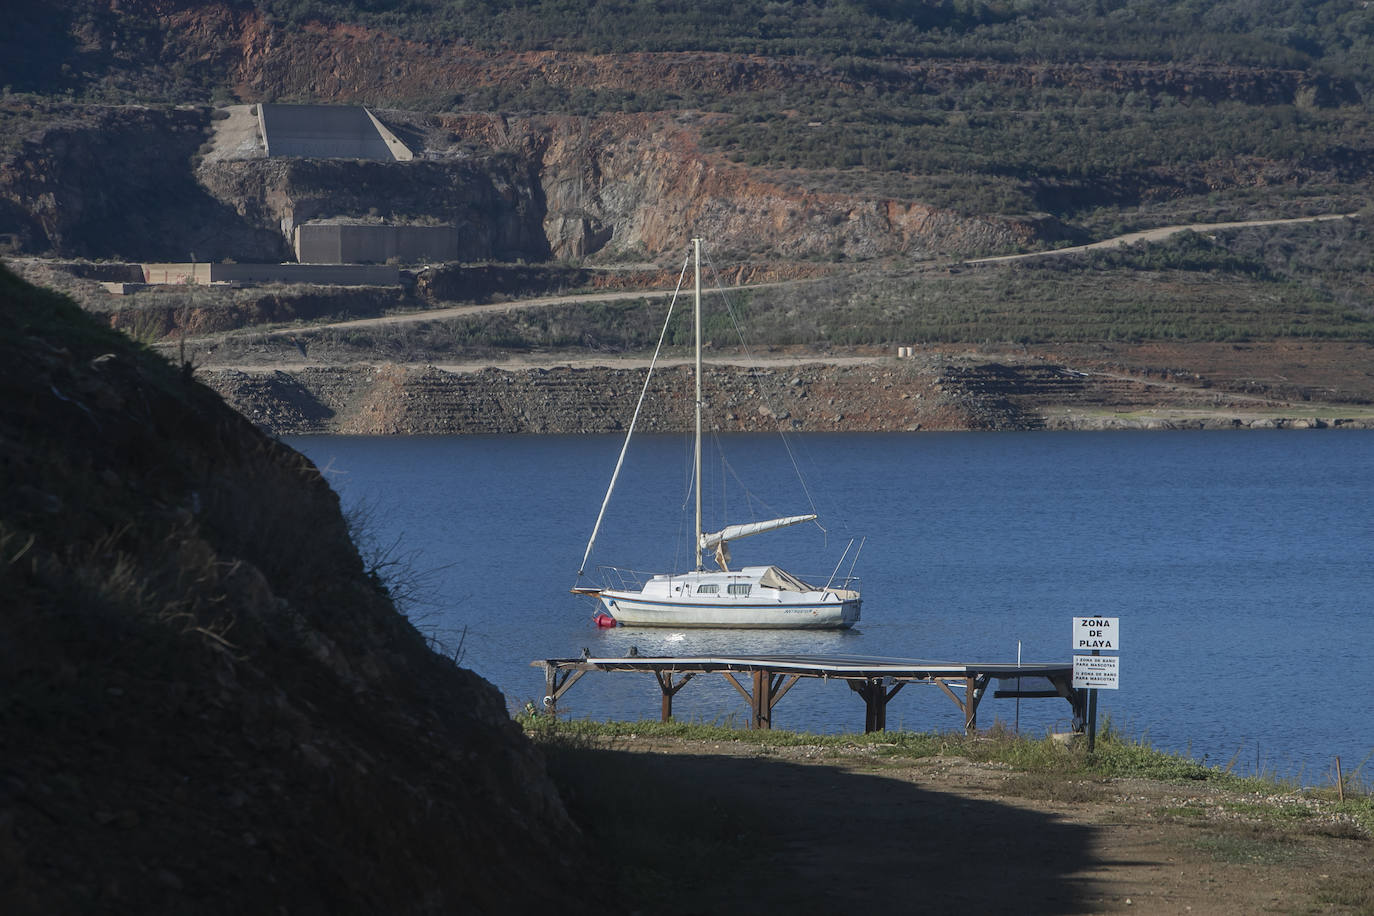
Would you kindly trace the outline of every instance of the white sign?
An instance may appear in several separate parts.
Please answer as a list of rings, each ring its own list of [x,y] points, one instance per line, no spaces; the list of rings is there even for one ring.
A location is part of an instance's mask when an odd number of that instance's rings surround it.
[[[1075,616],[1074,620],[1073,643],[1073,651],[1080,652],[1097,650],[1106,651],[1120,651],[1119,617],[1085,617]]]
[[[1072,687],[1077,688],[1108,689],[1118,689],[1120,656],[1106,656],[1074,655]]]

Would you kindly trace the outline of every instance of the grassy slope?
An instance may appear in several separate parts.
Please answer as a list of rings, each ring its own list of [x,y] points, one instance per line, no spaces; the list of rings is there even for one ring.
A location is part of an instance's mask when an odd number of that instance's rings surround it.
[[[392,606],[380,579],[360,559],[334,493],[307,459],[261,434],[186,373],[91,320],[66,298],[32,288],[0,269],[0,746],[0,893],[8,912],[263,912],[275,909],[432,911],[544,904],[581,882],[556,838],[571,828],[534,752],[521,737],[491,685],[430,651],[421,635]],[[522,874],[524,855],[541,855],[549,871],[534,879]]]

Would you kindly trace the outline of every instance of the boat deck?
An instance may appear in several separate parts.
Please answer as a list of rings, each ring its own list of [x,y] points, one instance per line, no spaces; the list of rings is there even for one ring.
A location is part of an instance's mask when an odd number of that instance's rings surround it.
[[[530,665],[544,669],[546,688],[543,702],[547,713],[557,716],[557,702],[586,672],[652,672],[662,692],[661,719],[668,722],[672,714],[672,698],[689,682],[702,673],[721,673],[750,704],[750,729],[771,729],[773,706],[802,678],[845,681],[865,702],[865,732],[886,729],[886,705],[907,683],[936,684],[962,711],[966,733],[975,731],[977,710],[991,683],[997,682],[993,697],[1061,698],[1072,704],[1074,732],[1083,732],[1087,724],[1088,690],[1072,688],[1073,662],[1020,664],[955,662],[858,656],[770,655],[640,656],[633,651],[625,657],[590,657],[535,660]],[[750,675],[748,688],[738,675]]]

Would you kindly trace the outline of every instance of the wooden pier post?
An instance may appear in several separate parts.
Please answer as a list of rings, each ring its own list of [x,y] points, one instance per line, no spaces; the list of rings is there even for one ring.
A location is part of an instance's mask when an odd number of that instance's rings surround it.
[[[681,681],[674,683],[674,672],[668,671],[654,670],[654,674],[662,692],[661,713],[661,721],[666,722],[670,721],[672,716],[672,701],[674,696],[695,676],[696,672],[683,673]]]
[[[549,661],[545,661],[543,665],[545,674],[546,690],[542,702],[546,713],[552,717],[557,718],[557,702],[561,695],[573,686],[585,673],[585,669],[560,669]]]
[[[870,679],[865,682],[867,689],[866,704],[867,708],[866,719],[866,732],[883,731],[886,727],[886,693],[881,681],[877,679]]]
[[[849,688],[858,694],[865,700],[865,733],[886,730],[886,708],[891,699],[905,686],[905,682],[895,682],[889,691],[884,678],[869,678],[862,680],[848,680]]]
[[[771,729],[771,712],[772,706],[771,693],[772,681],[771,672],[764,670],[753,671],[753,696],[751,728],[756,730],[763,729]]]
[[[771,729],[771,709],[800,679],[802,675],[796,674],[774,674],[770,669],[754,669],[752,673],[752,692],[744,687],[731,671],[720,672],[750,704],[750,730]]]

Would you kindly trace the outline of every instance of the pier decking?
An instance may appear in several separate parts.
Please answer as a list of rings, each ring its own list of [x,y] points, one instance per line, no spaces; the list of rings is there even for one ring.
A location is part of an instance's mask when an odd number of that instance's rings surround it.
[[[671,718],[673,697],[700,673],[721,673],[750,704],[750,729],[771,729],[773,707],[802,678],[843,681],[865,701],[865,732],[885,730],[887,703],[908,683],[930,683],[939,687],[962,711],[965,731],[974,732],[978,707],[992,681],[999,684],[993,697],[1061,698],[1071,703],[1075,733],[1085,730],[1088,691],[1072,688],[1073,663],[1039,664],[966,663],[854,656],[754,655],[655,657],[632,654],[623,657],[543,659],[530,664],[544,669],[546,687],[543,703],[548,714],[557,715],[557,702],[586,672],[652,672],[662,692],[661,717],[664,722]]]

